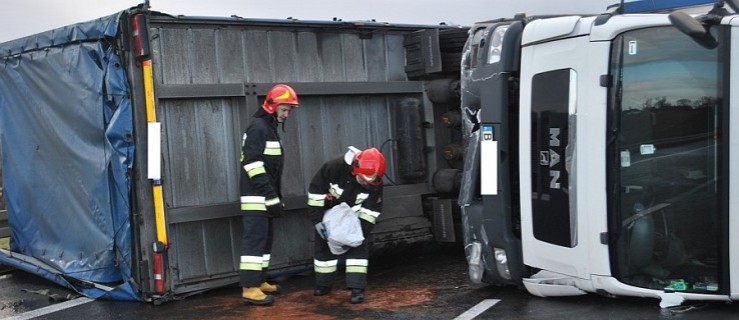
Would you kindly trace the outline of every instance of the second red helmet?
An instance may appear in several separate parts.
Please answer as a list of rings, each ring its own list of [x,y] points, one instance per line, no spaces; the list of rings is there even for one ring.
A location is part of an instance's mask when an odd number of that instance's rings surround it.
[[[360,178],[370,185],[378,185],[382,183],[382,178],[385,172],[385,160],[383,155],[377,148],[369,148],[356,154],[352,162],[352,174]]]

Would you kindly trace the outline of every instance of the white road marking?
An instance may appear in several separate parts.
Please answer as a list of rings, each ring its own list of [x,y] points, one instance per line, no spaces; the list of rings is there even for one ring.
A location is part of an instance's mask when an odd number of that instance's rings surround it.
[[[485,299],[476,305],[454,319],[455,320],[471,320],[487,310],[502,300],[496,299]]]
[[[70,308],[90,302],[95,300],[85,297],[81,297],[76,299],[67,301],[42,308],[26,312],[16,316],[5,318],[5,320],[22,320],[31,319]]]

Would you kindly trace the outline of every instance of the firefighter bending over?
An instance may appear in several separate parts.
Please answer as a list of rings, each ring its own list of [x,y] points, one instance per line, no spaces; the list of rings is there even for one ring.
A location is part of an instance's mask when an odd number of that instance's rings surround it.
[[[309,186],[308,202],[310,218],[316,227],[317,235],[314,242],[314,266],[316,286],[314,296],[322,296],[330,293],[337,271],[338,259],[343,256],[346,266],[346,287],[351,289],[350,303],[363,303],[365,290],[367,283],[368,253],[368,237],[382,209],[382,180],[385,170],[385,160],[381,152],[374,147],[361,151],[351,146],[349,151],[342,157],[337,157],[326,162],[314,176]],[[359,218],[363,235],[365,239],[358,247],[345,247],[349,250],[339,255],[332,253],[326,240],[326,235],[320,227],[325,211],[345,202]]]

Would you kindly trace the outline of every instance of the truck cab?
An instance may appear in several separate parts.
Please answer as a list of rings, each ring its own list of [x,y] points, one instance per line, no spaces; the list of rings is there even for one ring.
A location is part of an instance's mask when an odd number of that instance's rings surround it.
[[[462,112],[467,115],[463,133],[466,142],[462,189],[459,196],[471,281],[518,285],[539,296],[558,296],[591,293],[659,298],[663,307],[678,305],[685,300],[732,300],[738,297],[739,284],[729,276],[739,268],[731,263],[738,249],[732,247],[731,236],[739,226],[731,217],[732,204],[731,187],[738,180],[730,172],[730,159],[735,152],[728,143],[738,134],[728,129],[733,117],[729,112],[732,99],[730,86],[734,73],[731,58],[737,38],[736,20],[721,3],[699,15],[691,16],[685,13],[575,15],[502,19],[478,23],[471,28],[462,64]]]

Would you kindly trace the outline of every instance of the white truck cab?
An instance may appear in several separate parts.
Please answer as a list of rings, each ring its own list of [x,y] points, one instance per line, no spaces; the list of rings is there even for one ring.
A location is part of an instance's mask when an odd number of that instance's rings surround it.
[[[594,293],[659,298],[663,307],[677,306],[685,300],[733,300],[739,298],[739,282],[732,275],[739,274],[737,238],[739,222],[732,214],[738,204],[732,188],[739,180],[729,161],[739,153],[730,141],[739,141],[739,134],[730,125],[739,116],[729,113],[735,100],[730,86],[737,70],[731,54],[739,49],[739,31],[733,2],[725,9],[722,2],[694,17],[685,13],[616,13],[593,16],[519,17],[482,22],[472,27],[463,60],[461,105],[467,120],[465,166],[459,203],[462,208],[466,247],[472,281],[520,285],[539,297]]]

